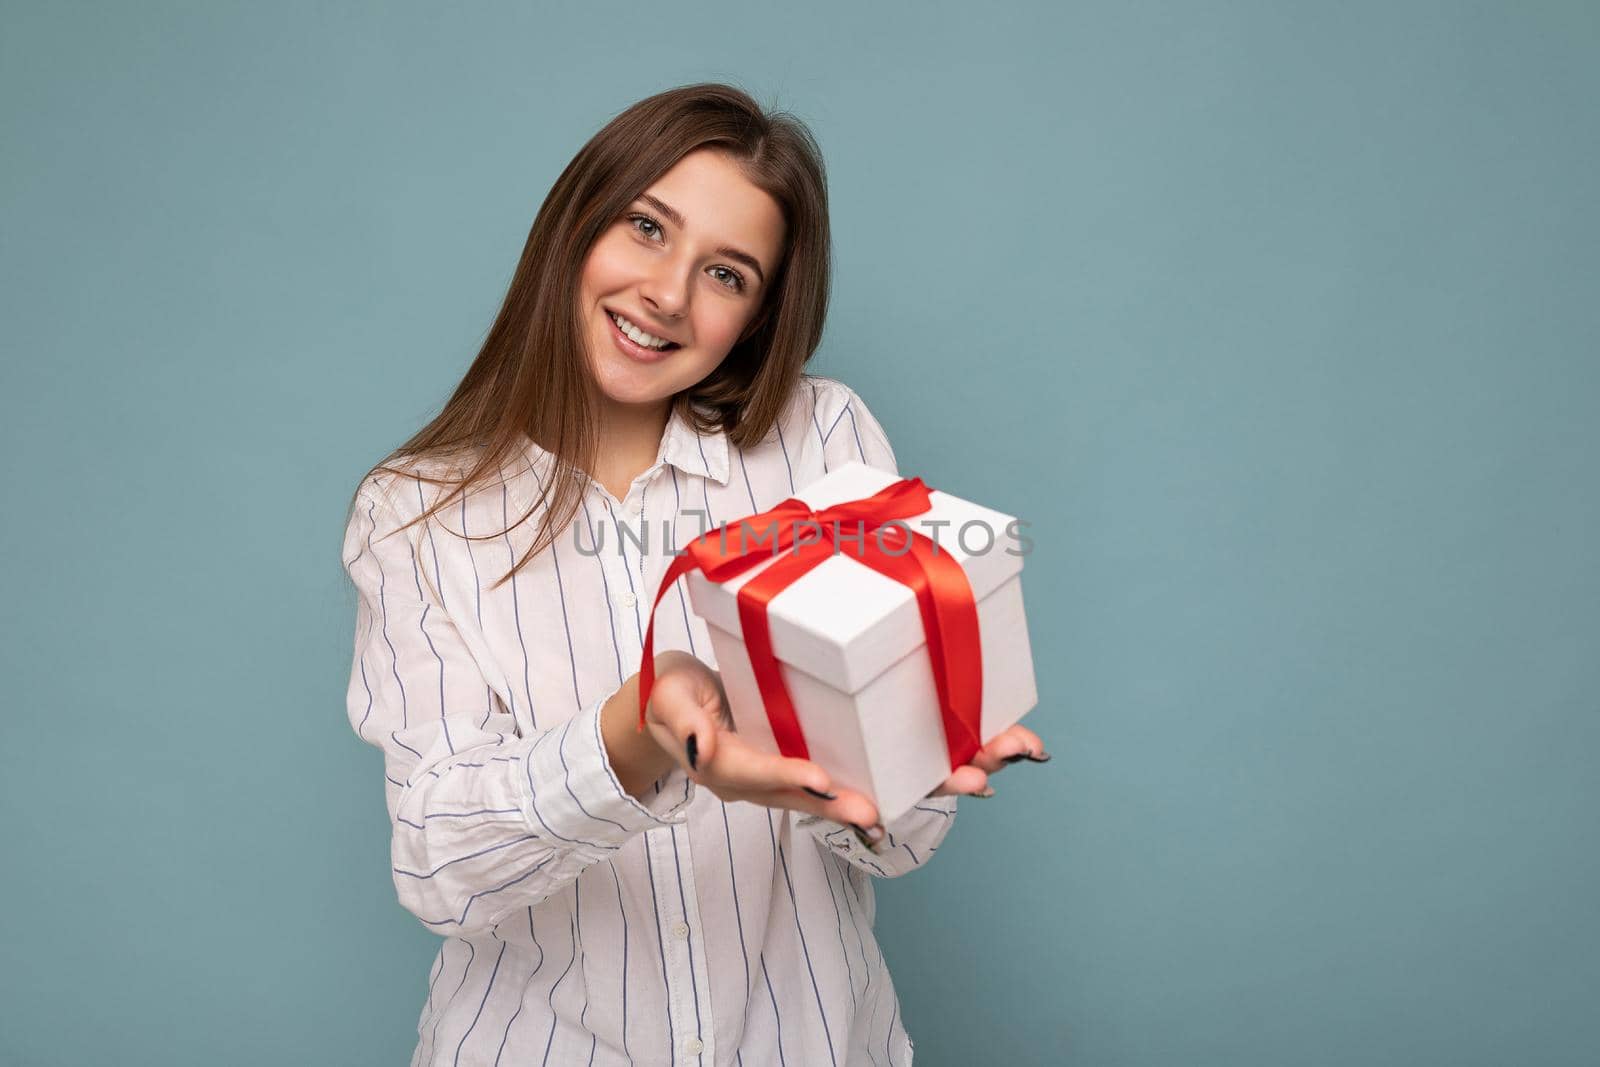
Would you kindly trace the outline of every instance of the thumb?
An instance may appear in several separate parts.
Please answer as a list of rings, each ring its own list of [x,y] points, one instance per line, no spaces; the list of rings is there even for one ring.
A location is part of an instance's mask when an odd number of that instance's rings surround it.
[[[650,723],[658,741],[675,760],[693,772],[704,766],[716,752],[716,727],[715,706],[708,707],[698,693],[690,693],[677,686],[672,686],[668,691],[660,693],[660,700],[652,693],[651,704],[654,710]]]
[[[717,749],[717,707],[714,703],[697,702],[692,712],[684,716],[685,729],[682,739],[686,760],[692,771],[699,771],[715,756]]]
[[[714,757],[717,751],[721,724],[724,720],[722,696],[715,686],[708,686],[700,692],[691,717],[692,732],[689,738],[685,738],[686,745],[693,743],[694,757],[690,762],[696,770],[702,767]]]

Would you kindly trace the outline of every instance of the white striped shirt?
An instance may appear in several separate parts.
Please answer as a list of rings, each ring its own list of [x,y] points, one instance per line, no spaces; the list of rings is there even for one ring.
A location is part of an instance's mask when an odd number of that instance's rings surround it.
[[[587,1064],[885,1067],[911,1063],[912,1048],[874,931],[873,876],[896,877],[929,860],[954,820],[955,797],[929,798],[894,823],[876,853],[838,823],[748,803],[726,804],[675,768],[637,800],[622,791],[599,737],[599,708],[639,666],[648,610],[674,550],[709,528],[770,507],[849,458],[899,473],[883,428],[852,390],[832,378],[804,375],[772,434],[753,449],[738,449],[722,434],[703,436],[674,414],[655,462],[619,500],[592,478],[573,526],[499,589],[488,588],[530,547],[540,514],[503,536],[468,542],[458,534],[497,534],[532,504],[553,458],[532,441],[504,476],[397,536],[386,536],[436,498],[439,488],[382,472],[361,483],[341,558],[359,593],[347,711],[358,736],[383,750],[394,882],[401,904],[444,940],[429,976],[412,1065]],[[682,579],[659,605],[655,649],[683,649],[716,667],[706,626],[690,611]]]

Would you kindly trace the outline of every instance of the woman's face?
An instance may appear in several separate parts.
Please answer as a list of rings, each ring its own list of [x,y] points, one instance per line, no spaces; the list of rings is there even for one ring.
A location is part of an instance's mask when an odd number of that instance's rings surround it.
[[[605,398],[617,405],[656,409],[662,401],[693,385],[715,370],[754,319],[776,270],[784,236],[784,223],[778,202],[744,178],[736,165],[714,149],[700,149],[684,157],[634,201],[600,236],[584,263],[579,294],[579,312],[594,376]],[[677,345],[669,351],[648,355],[629,345],[610,315],[619,314],[637,329]]]

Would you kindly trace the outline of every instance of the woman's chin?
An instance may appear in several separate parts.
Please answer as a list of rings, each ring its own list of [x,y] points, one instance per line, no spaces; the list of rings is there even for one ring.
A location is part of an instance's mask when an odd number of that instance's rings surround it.
[[[653,407],[669,399],[674,394],[660,383],[644,383],[622,377],[608,378],[600,380],[599,390],[604,401],[612,405],[623,407]]]

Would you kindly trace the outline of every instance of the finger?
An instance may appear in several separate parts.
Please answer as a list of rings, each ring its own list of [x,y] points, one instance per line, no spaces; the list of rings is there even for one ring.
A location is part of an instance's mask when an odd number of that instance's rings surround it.
[[[689,731],[681,738],[659,722],[649,721],[647,725],[655,744],[692,778],[697,777],[697,766],[703,765],[697,743],[695,753],[696,761],[691,764],[687,736],[697,736],[696,731]]]
[[[875,803],[863,793],[840,786],[830,794],[814,796],[801,789],[760,790],[748,795],[752,801],[771,807],[786,808],[828,819],[836,823],[857,825],[865,829],[878,824],[879,813]]]
[[[1024,751],[1036,762],[1047,762],[1051,757],[1050,753],[1046,751],[1043,741],[1036,733],[1018,724],[1008,728],[1008,732],[1014,732],[1024,742]]]
[[[652,693],[646,713],[646,722],[659,744],[692,774],[716,755],[719,714],[714,692],[711,700],[706,699],[698,685],[682,676],[672,676]]]
[[[993,795],[983,793],[989,788],[988,774],[979,767],[969,763],[957,769],[938,787],[927,795],[930,797],[948,795]]]
[[[726,691],[719,673],[712,672],[706,680],[705,687],[702,692],[702,705],[718,727],[731,731],[736,729]]]
[[[849,823],[864,829],[881,828],[880,813],[875,802],[865,793],[839,786],[836,790],[837,799],[829,803],[823,812],[823,816],[836,822]]]
[[[718,731],[704,719],[696,716],[672,715],[670,724],[648,718],[646,724],[656,744],[674,760],[692,778],[698,781],[707,761],[715,756],[718,745]]]
[[[988,773],[994,773],[1013,763],[1030,758],[1037,760],[1042,753],[1043,745],[1033,732],[1015,724],[993,738],[976,753],[970,762]]]
[[[706,779],[725,789],[747,793],[760,793],[786,789],[795,790],[811,789],[816,793],[832,792],[831,778],[825,770],[812,761],[774,755],[757,750],[735,733],[722,730],[717,739],[718,747],[716,760],[701,763]]]

